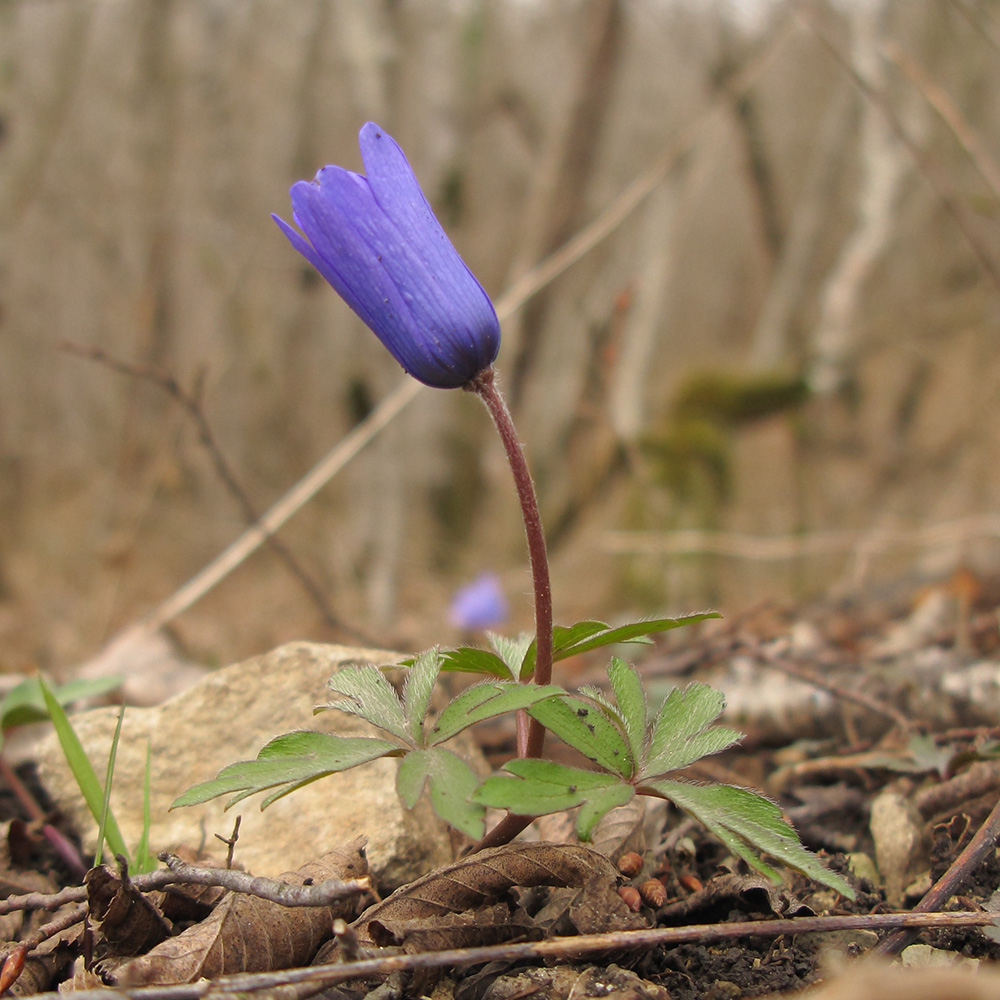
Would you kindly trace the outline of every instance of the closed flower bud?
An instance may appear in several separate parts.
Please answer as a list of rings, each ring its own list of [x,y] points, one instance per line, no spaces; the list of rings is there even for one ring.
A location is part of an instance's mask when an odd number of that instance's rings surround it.
[[[363,176],[334,165],[322,168],[312,182],[299,181],[290,189],[294,220],[303,234],[275,215],[274,219],[296,250],[311,263],[373,332],[408,373],[429,386],[448,389],[463,386],[492,364],[500,346],[500,327],[490,299],[453,247],[431,209],[402,150],[389,135],[370,121],[360,130],[359,144],[366,172]]]

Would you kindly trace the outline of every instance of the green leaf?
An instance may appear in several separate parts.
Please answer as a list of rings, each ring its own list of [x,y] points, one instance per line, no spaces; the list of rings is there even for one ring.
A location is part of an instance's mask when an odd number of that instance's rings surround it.
[[[136,847],[133,860],[136,874],[146,873],[154,870],[157,866],[157,859],[151,853],[149,849],[149,836],[151,825],[151,796],[150,792],[151,780],[151,764],[152,760],[151,741],[147,738],[147,746],[143,785],[143,821],[142,830],[139,841]]]
[[[792,828],[784,819],[778,806],[761,795],[748,789],[727,785],[699,785],[678,781],[659,780],[644,783],[643,788],[651,788],[696,818],[753,868],[775,881],[781,881],[776,872],[760,857],[765,853],[820,883],[838,891],[850,899],[854,899],[854,891],[841,876],[829,870],[818,857],[810,852],[801,844]]]
[[[491,632],[487,632],[487,637],[494,651],[503,661],[507,667],[511,679],[520,680],[526,654],[532,643],[534,637],[529,633],[524,633],[515,638],[510,638]]]
[[[95,772],[64,710],[45,681],[38,677],[40,688],[48,714],[52,721],[62,749],[76,782],[95,821],[99,823],[102,808],[103,790]],[[113,813],[109,811],[106,824],[105,837],[113,854],[129,855]]]
[[[423,742],[423,721],[427,713],[434,685],[440,670],[440,655],[437,649],[430,649],[420,654],[409,669],[403,690],[403,704],[411,738],[419,747]]]
[[[438,816],[460,831],[477,840],[483,836],[485,825],[485,807],[469,800],[478,785],[478,779],[470,766],[453,752],[442,748],[415,750],[402,758],[397,776],[397,791],[404,804],[412,810],[426,784],[432,805]]]
[[[625,740],[619,729],[603,712],[590,702],[578,697],[566,695],[540,702],[528,709],[529,714],[549,730],[601,767],[629,779],[634,774],[635,764]]]
[[[553,632],[554,662],[611,644],[630,642],[648,643],[650,635],[709,619],[722,617],[719,613],[713,611],[693,614],[676,618],[651,619],[612,628],[605,623],[596,621],[584,621],[568,627],[556,626]],[[521,676],[530,677],[534,671],[535,659],[535,647],[533,642],[525,656]]]
[[[15,686],[0,703],[0,729],[4,730],[23,724],[48,720],[49,716],[38,677],[30,677]],[[96,697],[120,686],[123,680],[119,675],[90,679],[78,679],[50,689],[57,702],[63,707],[86,697]]]
[[[113,735],[106,770],[98,829],[97,847],[93,867],[96,867],[102,863],[103,850],[110,811],[110,796],[119,741],[125,713],[125,707],[123,703],[120,707],[115,731]]]
[[[565,693],[563,688],[556,685],[521,684],[510,681],[492,681],[475,685],[462,692],[444,709],[431,730],[429,742],[432,747],[444,742],[471,725],[497,716],[529,707],[544,699]]]
[[[611,644],[626,642],[642,642],[652,635],[709,619],[721,618],[720,613],[712,611],[692,614],[676,618],[665,618],[636,622],[609,629],[562,651],[559,659],[574,655]]]
[[[945,744],[939,747],[934,736],[915,734],[908,742],[905,754],[877,754],[869,755],[867,765],[905,773],[919,774],[934,771],[944,780],[955,767],[956,761],[986,759],[982,753],[983,747],[978,748],[979,752],[961,753],[957,744]]]
[[[413,745],[401,702],[392,686],[381,671],[373,665],[344,667],[331,677],[328,683],[329,689],[344,700],[322,706],[317,711],[327,708],[335,709],[361,717],[375,726],[398,737],[409,746]]]
[[[553,626],[553,660],[557,661],[568,655],[565,651],[572,648],[590,637],[609,629],[605,622],[587,620],[576,623],[570,626]],[[533,639],[529,645],[522,662],[521,673],[524,677],[530,677],[534,671],[536,652],[536,644]]]
[[[608,669],[608,674],[628,741],[633,760],[638,762],[642,759],[645,742],[647,722],[647,703],[641,680],[637,670],[619,657],[614,657]]]
[[[712,727],[711,723],[721,714],[725,703],[722,693],[703,683],[693,683],[683,690],[675,688],[662,703],[654,725],[647,756],[643,766],[643,775],[653,776],[682,768],[707,755],[721,751],[738,742],[743,737],[739,732],[725,727]]]
[[[225,794],[239,793],[226,805],[226,809],[247,796],[279,786],[288,786],[261,804],[262,809],[276,798],[320,777],[357,766],[380,757],[401,754],[399,745],[381,739],[361,737],[343,737],[311,731],[299,731],[278,736],[262,748],[255,760],[237,762],[222,769],[215,778],[189,788],[173,802],[170,808],[194,805]]]
[[[708,619],[722,617],[716,612],[704,612],[676,618],[651,619],[612,628],[606,623],[594,620],[581,621],[570,626],[555,626],[553,630],[553,657],[556,661],[611,644],[630,642],[640,643],[649,642],[650,635]],[[482,674],[504,679],[529,679],[535,671],[536,643],[529,634],[513,639],[487,633],[493,651],[468,646],[442,652],[442,670]]]
[[[580,807],[577,819],[577,832],[581,840],[589,840],[594,826],[606,812],[631,800],[635,790],[615,775],[590,771],[538,759],[516,759],[508,762],[502,769],[514,776],[498,775],[489,777],[475,792],[473,800],[487,806],[507,809],[514,814],[538,816]]]
[[[611,721],[619,725],[624,729],[624,721],[616,704],[600,689],[594,685],[583,685],[575,692],[580,696],[597,703]]]
[[[501,657],[490,651],[468,646],[442,652],[442,670],[452,672],[460,672],[489,675],[502,679],[509,679],[511,675],[507,665]]]

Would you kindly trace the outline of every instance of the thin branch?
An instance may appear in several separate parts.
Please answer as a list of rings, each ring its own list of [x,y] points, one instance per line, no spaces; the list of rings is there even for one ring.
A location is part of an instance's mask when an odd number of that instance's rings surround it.
[[[85,919],[88,913],[89,905],[85,903],[69,909],[27,935],[18,942],[18,946],[30,951],[51,938],[59,934]]]
[[[231,891],[256,896],[289,907],[306,907],[327,906],[338,900],[370,891],[371,885],[368,876],[346,881],[331,879],[309,885],[294,885],[265,877],[257,876],[235,869],[206,868],[193,865],[168,852],[162,852],[157,857],[168,866],[176,882],[212,886],[220,886]]]
[[[963,212],[961,204],[948,178],[939,171],[936,165],[905,129],[884,93],[873,87],[857,69],[816,15],[802,0],[797,0],[795,10],[867,98],[883,115],[892,131],[910,154],[918,168],[930,184],[942,205],[951,215],[980,265],[998,287],[1000,287],[1000,269]]]
[[[1000,799],[998,799],[988,817],[961,853],[913,909],[915,915],[934,911],[948,901],[968,880],[987,858],[993,854],[1000,832]],[[881,942],[875,949],[877,953],[885,955],[896,955],[912,941],[915,935],[911,928],[899,930]]]
[[[116,990],[118,995],[143,1000],[194,1000],[310,982],[327,987],[350,980],[385,976],[397,971],[465,966],[496,961],[555,959],[566,960],[589,954],[619,950],[641,950],[692,942],[699,944],[750,937],[777,937],[783,935],[865,929],[878,930],[986,926],[994,923],[996,916],[985,912],[964,911],[944,913],[902,913],[791,918],[613,932],[519,943],[410,954],[396,954],[374,959],[262,973],[229,975],[187,984]],[[76,992],[74,1000],[107,1000],[108,990],[85,990]],[[39,993],[36,1000],[65,1000],[65,994]]]
[[[814,670],[804,664],[784,661],[778,655],[769,653],[763,649],[758,649],[754,653],[765,666],[779,671],[789,676],[827,692],[840,700],[854,703],[889,720],[905,735],[912,730],[912,723],[904,714],[894,707],[860,691],[853,690],[825,678]]]
[[[168,623],[199,600],[263,544],[379,434],[419,393],[422,385],[408,376],[370,415],[343,438],[301,479],[260,518],[254,526],[245,531],[219,555],[172,595],[132,626],[117,635],[111,642],[123,642],[133,635],[148,634]]]
[[[67,903],[79,902],[87,898],[87,889],[82,886],[69,886],[55,893],[34,892],[23,894],[13,894],[8,896],[0,901],[0,916],[16,911],[29,910],[55,910]],[[159,884],[149,888],[159,888]],[[163,874],[173,875],[167,872]]]
[[[325,906],[336,900],[370,891],[371,887],[368,877],[344,881],[333,879],[307,886],[297,886],[231,869],[204,868],[188,864],[165,852],[158,856],[170,867],[131,877],[130,886],[144,893],[174,884],[194,884],[219,886],[233,891],[256,896],[289,906]],[[70,886],[56,893],[47,894],[36,892],[20,895],[12,895],[0,901],[0,915],[20,910],[42,909],[53,910],[67,903],[82,902],[88,898],[86,886]]]
[[[1000,537],[1000,516],[984,514],[912,528],[880,528],[865,531],[833,530],[766,536],[720,531],[682,530],[668,532],[610,531],[604,535],[603,548],[610,553],[625,555],[695,555],[710,554],[754,561],[781,561],[855,550],[856,556],[866,558],[898,548],[932,548],[960,544],[977,537]]]
[[[242,820],[242,815],[237,815],[235,819],[233,830],[229,838],[223,837],[219,834],[215,834],[216,839],[227,845],[227,855],[225,869],[232,869],[233,867],[235,848],[239,839],[239,832]]]
[[[334,477],[416,398],[423,386],[408,376],[360,423],[338,443],[249,529],[172,595],[131,627],[118,634],[111,643],[152,633],[192,606],[247,558]],[[774,34],[765,52],[741,71],[707,113],[698,116],[657,159],[588,224],[562,246],[517,281],[496,300],[496,311],[501,323],[510,318],[524,304],[610,236],[638,208],[677,164],[689,153],[715,116],[724,112],[731,100],[750,89],[796,30],[790,19]]]
[[[1000,54],[1000,39],[993,31],[968,9],[966,5],[955,0],[949,0],[950,6],[959,13],[981,37]]]
[[[976,169],[992,191],[996,199],[1000,200],[1000,166],[989,152],[978,134],[946,92],[915,59],[910,56],[894,41],[890,39],[883,44],[884,53],[905,75],[951,130]]]
[[[1000,760],[981,760],[973,763],[968,767],[949,779],[934,783],[914,794],[913,802],[918,810],[925,819],[930,819],[960,805],[990,793],[997,794],[1000,790]]]
[[[261,524],[261,516],[222,453],[203,408],[198,393],[186,391],[172,374],[159,368],[126,361],[114,357],[100,347],[64,342],[61,346],[68,352],[104,365],[126,376],[151,383],[162,389],[184,410],[194,423],[200,440],[209,456],[217,476],[239,507],[246,522],[253,527]],[[264,540],[291,573],[300,583],[326,625],[370,646],[373,642],[356,629],[335,616],[322,589],[296,558],[287,545],[272,532],[266,532]]]

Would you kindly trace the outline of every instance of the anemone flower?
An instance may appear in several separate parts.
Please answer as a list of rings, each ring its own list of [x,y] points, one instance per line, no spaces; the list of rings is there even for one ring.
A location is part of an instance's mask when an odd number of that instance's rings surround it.
[[[412,377],[434,388],[463,387],[492,365],[499,349],[500,327],[491,301],[447,237],[431,209],[402,150],[394,140],[375,123],[369,122],[360,130],[359,143],[366,174],[361,175],[333,165],[321,168],[312,182],[298,181],[290,188],[293,216],[301,234],[279,217],[273,217],[295,249],[315,267]]]
[[[452,625],[467,631],[475,631],[493,628],[503,624],[508,617],[509,609],[500,581],[496,574],[487,572],[482,574],[473,581],[459,589],[455,594],[449,609],[449,619]]]

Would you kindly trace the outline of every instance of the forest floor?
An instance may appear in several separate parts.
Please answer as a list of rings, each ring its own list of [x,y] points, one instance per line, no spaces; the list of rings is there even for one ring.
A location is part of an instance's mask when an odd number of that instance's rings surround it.
[[[984,996],[1000,996],[1000,933],[988,915],[1000,910],[1000,858],[995,849],[1000,772],[1000,583],[963,574],[902,598],[790,609],[762,606],[690,638],[658,647],[641,667],[647,684],[707,680],[727,692],[732,721],[748,734],[741,747],[695,765],[689,776],[759,788],[779,803],[805,843],[854,885],[854,902],[795,875],[779,888],[744,870],[700,824],[663,807],[624,817],[604,856],[571,842],[571,827],[558,819],[541,824],[540,841],[495,850],[484,860],[465,859],[427,875],[368,909],[356,896],[321,908],[295,908],[286,922],[253,909],[279,905],[239,893],[190,899],[181,913],[175,893],[144,894],[114,873],[90,877],[89,895],[65,887],[77,884],[9,787],[0,797],[5,832],[7,894],[35,893],[32,907],[0,903],[5,940],[35,948],[12,992],[24,995],[57,988],[98,989],[111,985],[153,998],[203,997],[215,975],[263,968],[252,959],[232,965],[234,952],[274,954],[270,969],[365,958],[371,975],[282,985],[282,979],[232,984],[267,996],[354,998],[433,995],[438,1000],[595,997],[724,1000],[806,990],[824,980],[832,990],[843,973],[831,971],[869,953],[898,956],[913,977],[897,990],[908,997],[977,996],[968,983],[980,984]],[[365,874],[357,844],[340,846],[297,880],[304,885]],[[185,925],[199,929],[202,943],[135,972],[135,957]],[[891,915],[923,910],[959,915],[901,937]],[[815,995],[887,999],[894,989],[867,972],[848,992]],[[480,733],[485,753],[498,763],[511,755],[508,737],[498,729]],[[440,968],[414,971],[419,955],[454,953]],[[540,868],[559,873],[546,879],[523,872]],[[568,937],[606,934],[574,946]],[[584,664],[575,680],[591,680]]]

